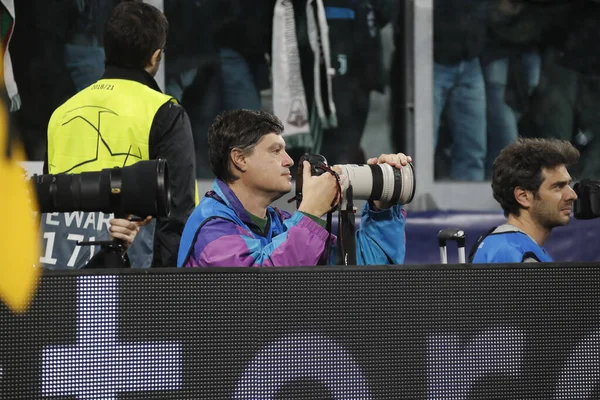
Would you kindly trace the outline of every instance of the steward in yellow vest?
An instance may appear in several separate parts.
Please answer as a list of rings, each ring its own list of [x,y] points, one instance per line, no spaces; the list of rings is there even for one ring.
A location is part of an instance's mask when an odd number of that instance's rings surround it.
[[[103,78],[76,94],[54,111],[48,126],[46,173],[78,173],[131,165],[139,161],[160,158],[167,159],[172,196],[171,213],[169,219],[157,219],[152,246],[147,246],[138,259],[134,261],[131,252],[138,241],[143,241],[142,232],[148,232],[150,226],[143,227],[128,253],[133,267],[175,267],[179,243],[185,222],[197,203],[194,144],[189,119],[185,111],[174,98],[162,93],[153,77],[158,69],[166,41],[168,23],[163,13],[149,4],[138,2],[124,2],[116,6],[106,26],[104,37],[106,68]],[[94,235],[96,240],[106,230],[98,220],[103,220],[101,215],[88,224],[79,216],[62,217],[55,215],[49,219],[42,216],[43,229],[56,229],[54,248],[58,249],[56,241],[75,228],[81,229],[87,224],[87,235]],[[46,248],[44,265],[53,264],[55,268],[65,268],[64,262]],[[69,267],[76,268],[81,266],[73,252]],[[59,233],[57,228],[62,220],[63,230]]]

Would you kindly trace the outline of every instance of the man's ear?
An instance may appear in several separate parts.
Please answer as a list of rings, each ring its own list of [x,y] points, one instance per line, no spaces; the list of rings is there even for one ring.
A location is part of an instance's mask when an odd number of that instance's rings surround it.
[[[162,56],[162,49],[157,49],[152,55],[148,67],[151,69],[158,69],[158,64],[159,66]]]
[[[234,148],[230,153],[230,159],[234,168],[239,171],[244,173],[247,169],[247,163],[246,154],[240,150]]]
[[[533,200],[533,193],[520,187],[516,187],[514,190],[514,195],[515,199],[524,209],[528,209],[531,205]]]

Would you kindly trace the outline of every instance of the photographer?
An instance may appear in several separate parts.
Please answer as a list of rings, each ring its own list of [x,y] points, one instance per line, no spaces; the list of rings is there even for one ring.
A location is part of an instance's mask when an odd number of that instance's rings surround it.
[[[185,227],[179,249],[178,266],[310,266],[329,262],[331,255],[325,253],[330,235],[320,217],[340,201],[336,177],[329,173],[312,177],[309,162],[303,164],[303,199],[297,211],[291,215],[269,205],[290,191],[292,186],[290,168],[294,163],[285,150],[285,142],[282,136],[283,126],[277,117],[262,111],[236,110],[219,115],[209,131],[209,150],[211,166],[217,178],[213,186],[190,217]],[[363,207],[361,228],[356,234],[357,264],[402,264],[405,256],[405,240],[404,233],[405,215],[400,204],[390,207],[374,202]],[[397,168],[410,162],[410,157],[399,155],[381,155],[378,159],[370,159],[369,163],[387,163]]]
[[[507,223],[495,228],[475,244],[476,251],[472,258],[472,263],[509,263],[532,262],[549,262],[554,261],[542,246],[550,234],[552,229],[569,224],[573,203],[577,198],[576,192],[570,187],[571,177],[567,169],[579,161],[579,152],[569,142],[555,139],[520,139],[504,148],[494,162],[493,167],[492,186],[494,197],[500,204],[508,218]]]
[[[137,258],[131,260],[134,267],[174,267],[176,263],[176,251],[185,222],[195,206],[195,158],[192,134],[189,119],[184,109],[170,96],[162,93],[155,79],[167,40],[168,21],[160,10],[144,2],[128,1],[116,6],[105,26],[104,37],[104,49],[106,57],[106,67],[103,78],[79,92],[54,111],[48,125],[48,141],[46,173],[54,174],[91,172],[109,168],[130,166],[142,160],[165,159],[168,163],[172,194],[170,218],[158,218],[140,232],[129,253],[137,246]],[[98,239],[101,233],[106,233],[107,217],[100,213],[90,213],[85,216],[74,214],[62,216],[49,214],[42,218],[42,230],[53,238],[48,241],[43,263],[60,267],[81,267],[79,248],[75,247],[75,239],[84,241]],[[60,238],[53,255],[54,237]]]

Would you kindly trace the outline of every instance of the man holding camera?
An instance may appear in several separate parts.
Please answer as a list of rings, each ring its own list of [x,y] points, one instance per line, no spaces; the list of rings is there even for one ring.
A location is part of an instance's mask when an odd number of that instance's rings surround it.
[[[188,219],[179,248],[178,267],[211,266],[309,266],[330,263],[331,254],[326,254],[329,239],[335,244],[335,239],[327,230],[321,216],[331,210],[341,199],[337,178],[331,172],[312,177],[310,164],[305,161],[303,167],[303,197],[297,211],[291,215],[269,205],[290,191],[292,186],[290,168],[294,163],[285,150],[285,142],[282,136],[283,126],[278,118],[264,111],[236,110],[219,115],[208,132],[210,164],[216,178],[213,187]],[[365,205],[362,215],[361,228],[356,234],[356,264],[402,264],[405,256],[405,213],[400,204],[390,206],[373,202]],[[372,164],[387,163],[396,168],[406,165],[412,160],[403,154],[386,154],[368,161]],[[340,176],[343,184],[346,177]]]
[[[158,218],[140,231],[130,251],[139,246],[137,261],[132,259],[133,267],[175,267],[176,253],[184,224],[196,205],[195,160],[193,140],[189,119],[185,111],[174,98],[161,92],[154,78],[158,70],[167,39],[168,23],[163,13],[155,7],[140,1],[123,1],[115,7],[105,26],[104,45],[106,67],[103,78],[79,92],[54,111],[48,126],[47,174],[80,173],[118,167],[126,167],[142,160],[165,159],[168,163],[171,194],[172,194],[170,218]],[[90,218],[91,213],[83,218],[79,215],[43,217],[43,229],[64,243],[53,253],[54,240],[48,242],[43,262],[48,266],[77,268],[75,260],[81,253],[78,248],[65,251],[66,245],[75,246],[76,239],[83,241],[95,241],[106,231],[107,218],[102,215]],[[140,224],[121,219],[110,221],[112,237],[124,239],[127,247],[137,232]],[[75,234],[74,229],[85,230]],[[64,259],[72,252],[68,262]]]
[[[570,142],[554,139],[529,139],[521,138],[502,150],[493,165],[492,186],[494,197],[500,204],[508,220],[505,224],[495,228],[478,240],[474,248],[475,252],[471,257],[473,263],[509,263],[532,262],[553,262],[552,258],[542,246],[550,234],[552,229],[569,223],[573,204],[577,197],[575,191],[570,187],[571,179],[567,168],[577,163],[579,159],[579,152]]]

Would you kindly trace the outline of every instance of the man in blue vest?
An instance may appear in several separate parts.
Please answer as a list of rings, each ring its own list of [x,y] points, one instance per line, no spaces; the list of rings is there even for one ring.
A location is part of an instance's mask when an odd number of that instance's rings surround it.
[[[496,159],[493,165],[492,186],[494,197],[500,204],[507,219],[506,224],[497,227],[478,242],[478,246],[472,258],[472,263],[509,263],[532,262],[553,262],[552,258],[542,246],[550,234],[553,228],[569,224],[573,202],[578,198],[571,186],[571,178],[567,168],[579,162],[579,152],[570,142],[555,139],[521,138],[504,148]]]

